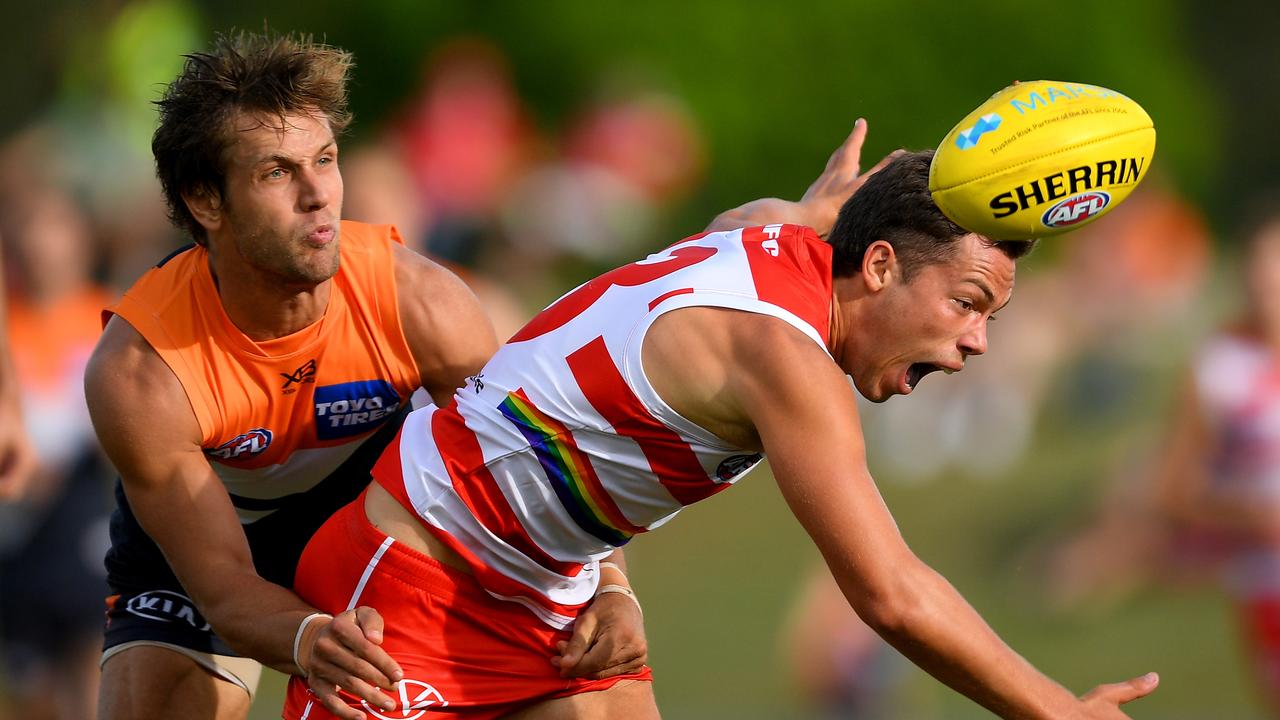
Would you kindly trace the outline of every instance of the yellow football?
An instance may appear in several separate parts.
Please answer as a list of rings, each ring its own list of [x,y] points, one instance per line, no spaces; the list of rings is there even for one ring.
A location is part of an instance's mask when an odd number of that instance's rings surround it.
[[[952,129],[937,148],[930,170],[930,191],[940,210],[960,226],[993,239],[1011,240],[1041,237],[1073,230],[1111,211],[1133,191],[1149,169],[1155,146],[1155,132],[1151,118],[1135,101],[1117,92],[1098,86],[1071,82],[1037,81],[1015,84],[996,93]]]

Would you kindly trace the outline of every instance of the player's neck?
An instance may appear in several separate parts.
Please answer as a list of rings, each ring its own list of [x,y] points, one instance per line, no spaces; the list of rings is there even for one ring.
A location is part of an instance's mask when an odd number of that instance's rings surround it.
[[[844,357],[848,349],[849,337],[854,325],[853,315],[858,289],[852,277],[835,277],[833,281],[833,285],[828,342],[828,349],[835,361],[841,368],[845,368]]]
[[[331,278],[315,285],[291,284],[274,275],[246,265],[220,268],[215,256],[211,254],[209,267],[224,310],[234,325],[251,340],[259,342],[281,338],[299,331],[320,320],[327,309],[333,282]]]

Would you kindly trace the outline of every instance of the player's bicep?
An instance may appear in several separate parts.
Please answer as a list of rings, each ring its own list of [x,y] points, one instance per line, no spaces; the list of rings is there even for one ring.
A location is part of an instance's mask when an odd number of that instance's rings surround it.
[[[499,347],[491,321],[476,296],[463,281],[447,269],[406,249],[396,248],[397,289],[402,329],[418,367],[422,385],[438,404],[446,404],[454,390],[462,386],[467,377],[478,372]]]
[[[101,445],[119,473],[132,510],[143,528],[157,543],[188,589],[196,593],[203,577],[217,577],[212,571],[252,565],[245,539],[229,497],[201,451],[199,427],[179,381],[133,329],[116,317],[109,325],[86,370],[86,399]]]
[[[122,475],[141,478],[138,484],[145,484],[185,449],[199,447],[200,431],[182,387],[172,372],[139,334],[121,318],[115,317],[110,321],[86,367],[85,380],[86,401],[98,439],[116,468]]]
[[[842,372],[813,342],[794,331],[793,336],[774,339],[772,352],[758,354],[749,362],[743,362],[735,387],[759,434],[779,488],[792,511],[818,547],[842,586],[857,584],[864,593],[887,592],[894,584],[894,566],[914,558],[905,544],[866,467],[864,445],[854,393]]]

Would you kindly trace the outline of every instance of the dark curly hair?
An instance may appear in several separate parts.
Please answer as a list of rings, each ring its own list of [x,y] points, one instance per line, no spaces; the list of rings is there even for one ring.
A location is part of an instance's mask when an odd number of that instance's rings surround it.
[[[347,77],[354,60],[349,52],[313,41],[309,36],[238,33],[218,36],[209,51],[187,54],[183,70],[158,100],[159,124],[152,138],[152,150],[171,221],[201,244],[206,240],[205,231],[188,209],[183,196],[210,194],[221,197],[225,192],[226,150],[234,143],[234,120],[243,113],[276,117],[283,128],[288,114],[317,112],[326,117],[336,137],[352,120],[347,107]]]

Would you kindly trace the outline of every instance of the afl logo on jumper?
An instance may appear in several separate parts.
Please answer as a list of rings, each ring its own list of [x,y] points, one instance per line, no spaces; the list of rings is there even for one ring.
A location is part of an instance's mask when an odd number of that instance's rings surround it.
[[[223,460],[230,460],[245,459],[258,455],[268,448],[272,440],[272,432],[264,428],[257,428],[237,436],[213,449],[205,450],[208,454]]]
[[[758,453],[750,455],[737,455],[727,458],[719,464],[716,473],[716,479],[720,482],[734,482],[747,472],[756,466],[763,458],[763,454]]]
[[[126,608],[130,613],[140,617],[161,622],[184,622],[200,632],[210,631],[210,626],[198,611],[190,599],[180,593],[164,590],[157,590],[142,593],[129,599]]]
[[[391,385],[384,380],[371,380],[316,387],[314,395],[316,424],[318,438],[322,440],[336,439],[358,435],[378,427],[399,409],[400,398]]]

